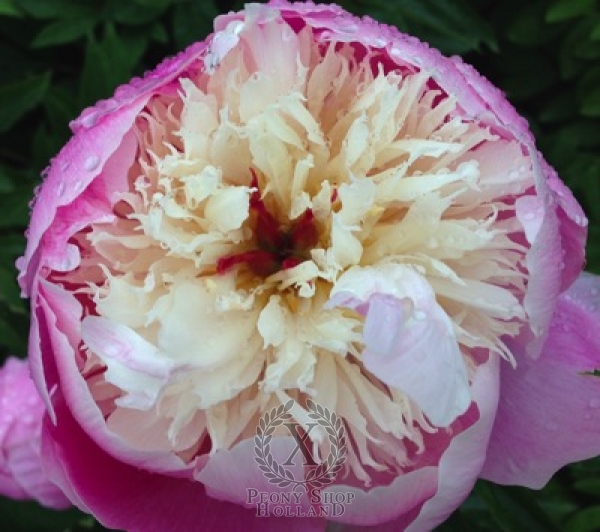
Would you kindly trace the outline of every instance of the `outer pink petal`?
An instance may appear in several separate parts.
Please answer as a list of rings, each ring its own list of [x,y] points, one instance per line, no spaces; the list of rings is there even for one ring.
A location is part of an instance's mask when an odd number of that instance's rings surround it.
[[[103,525],[133,532],[186,532],[200,530],[222,530],[226,532],[277,532],[283,530],[293,532],[322,531],[325,527],[316,525],[312,520],[306,519],[255,517],[255,511],[245,509],[238,505],[219,501],[207,496],[202,485],[198,482],[151,473],[124,463],[110,456],[94,443],[71,415],[63,401],[56,403],[58,422],[57,427],[47,420],[43,445],[44,453],[56,483],[62,487],[79,507],[92,513]]]
[[[26,361],[10,357],[0,370],[0,494],[16,499],[34,499],[51,508],[64,508],[70,506],[70,502],[58,488],[50,482],[42,466],[41,451],[41,425],[45,410],[43,403],[31,379]]]
[[[600,278],[584,273],[560,300],[553,318],[549,336],[539,359],[534,361],[525,357],[520,357],[516,370],[503,364],[501,378],[501,400],[482,477],[502,484],[517,484],[540,489],[559,468],[569,463],[600,455],[600,378],[585,373],[600,368]]]

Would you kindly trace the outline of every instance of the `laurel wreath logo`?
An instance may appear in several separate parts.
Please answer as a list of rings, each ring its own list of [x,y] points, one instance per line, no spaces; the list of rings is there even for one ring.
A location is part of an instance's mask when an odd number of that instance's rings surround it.
[[[289,401],[265,413],[260,419],[254,440],[255,460],[269,483],[274,484],[281,488],[290,486],[306,488],[307,484],[313,489],[322,487],[332,483],[345,462],[347,454],[347,448],[345,430],[341,419],[335,413],[309,399],[307,400],[308,414],[309,418],[317,422],[327,433],[331,447],[331,451],[327,458],[315,467],[310,469],[303,480],[296,480],[292,472],[277,462],[271,454],[270,444],[276,428],[293,418],[290,411],[296,402],[291,398]]]

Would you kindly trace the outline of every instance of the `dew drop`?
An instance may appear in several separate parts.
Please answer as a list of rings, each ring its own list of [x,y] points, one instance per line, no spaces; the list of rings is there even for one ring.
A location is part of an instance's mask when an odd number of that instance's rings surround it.
[[[91,113],[85,116],[80,120],[80,124],[89,129],[95,125],[98,119],[98,113],[94,112]]]
[[[589,405],[590,408],[594,408],[595,409],[600,407],[600,399],[596,399],[598,398],[590,400]]]
[[[95,155],[90,155],[92,156],[87,157],[84,162],[84,169],[87,171],[91,171],[95,170],[98,166],[100,161],[99,157]]]
[[[531,221],[531,220],[535,219],[535,213],[531,212],[526,212],[528,213],[523,214],[523,219]]]
[[[591,293],[592,296],[597,296],[599,294],[599,290],[596,288],[592,288],[590,293]]]
[[[415,310],[413,314],[414,319],[415,319],[418,321],[423,321],[427,318],[427,314],[423,311],[419,310]]]
[[[66,186],[64,182],[60,182],[60,183],[57,190],[57,194],[60,198],[61,197],[64,195],[66,188]]]
[[[68,161],[62,161],[60,164],[60,168],[62,172],[65,172],[70,166],[70,162]]]

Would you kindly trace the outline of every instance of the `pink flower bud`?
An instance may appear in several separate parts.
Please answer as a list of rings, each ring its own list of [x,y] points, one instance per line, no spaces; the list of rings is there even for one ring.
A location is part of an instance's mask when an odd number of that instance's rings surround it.
[[[45,410],[43,403],[30,377],[27,363],[17,358],[9,358],[0,371],[0,494],[16,499],[34,499],[45,506],[58,509],[66,508],[71,504],[57,487],[49,481],[43,468],[41,457],[41,437],[42,421]]]

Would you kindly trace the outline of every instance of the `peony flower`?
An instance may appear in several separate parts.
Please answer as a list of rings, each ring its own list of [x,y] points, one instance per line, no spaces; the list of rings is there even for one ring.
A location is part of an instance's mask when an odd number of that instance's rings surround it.
[[[43,403],[30,377],[27,362],[10,357],[0,369],[0,494],[14,499],[35,499],[43,505],[51,508],[60,509],[68,507],[70,503],[59,489],[49,481],[42,468],[40,443],[42,420],[45,410]]]
[[[429,530],[441,522],[462,502],[480,475],[495,481],[539,487],[563,464],[597,454],[600,449],[600,381],[589,374],[600,365],[598,339],[585,335],[599,324],[597,278],[579,276],[583,263],[587,221],[576,201],[537,151],[529,129],[499,91],[457,58],[445,58],[419,41],[373,21],[353,17],[338,7],[276,1],[217,18],[214,34],[86,111],[72,125],[74,136],[52,162],[33,209],[26,252],[19,262],[21,287],[33,304],[29,355],[33,376],[48,409],[42,437],[44,467],[73,503],[96,516],[105,526],[134,531],[326,529],[327,521],[386,530]],[[310,426],[310,400],[335,413],[345,429],[347,448],[344,465],[315,501],[305,492],[293,508],[307,517],[259,517],[247,489],[279,497],[283,490],[270,483],[255,462],[255,436],[262,416],[284,405],[317,458],[328,453],[326,431]],[[272,454],[279,461],[296,449],[297,441],[281,425],[271,441]],[[324,499],[340,496],[349,502],[341,515],[323,514]],[[301,463],[292,470],[295,480],[307,474]]]

